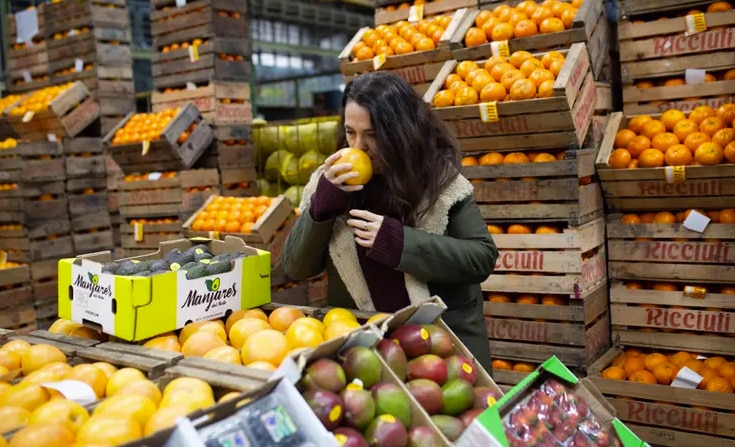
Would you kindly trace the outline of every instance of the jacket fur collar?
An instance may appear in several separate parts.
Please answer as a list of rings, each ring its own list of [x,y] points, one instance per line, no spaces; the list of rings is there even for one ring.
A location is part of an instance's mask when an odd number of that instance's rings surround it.
[[[341,216],[336,219],[329,247],[329,253],[331,260],[352,298],[361,311],[375,311],[368,287],[360,265],[353,233],[346,224],[347,216]],[[417,227],[419,229],[431,234],[444,234],[449,221],[449,212],[451,207],[473,193],[473,186],[464,176],[458,175],[442,193],[437,201],[428,211]],[[405,284],[411,304],[416,305],[424,302],[432,297],[426,283],[421,281],[409,274],[405,274]],[[309,212],[311,199],[316,190],[318,182],[323,170],[323,166],[316,170],[303,190],[300,208],[301,214]]]

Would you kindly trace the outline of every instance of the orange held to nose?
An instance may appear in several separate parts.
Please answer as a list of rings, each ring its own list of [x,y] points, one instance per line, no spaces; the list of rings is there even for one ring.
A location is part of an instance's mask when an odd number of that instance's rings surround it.
[[[373,172],[372,162],[367,153],[360,149],[354,148],[347,148],[340,151],[341,157],[335,161],[335,164],[348,163],[352,165],[352,171],[357,172],[358,176],[347,180],[345,183],[349,185],[364,185],[371,179]]]

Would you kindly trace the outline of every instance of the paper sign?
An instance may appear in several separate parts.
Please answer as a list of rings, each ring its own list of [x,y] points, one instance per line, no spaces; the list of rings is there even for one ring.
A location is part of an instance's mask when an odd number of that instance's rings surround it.
[[[176,0],[175,4],[176,4],[177,7],[182,7],[186,5],[187,4],[186,0]]]
[[[702,214],[694,210],[695,211],[691,211],[683,223],[683,226],[688,229],[696,232],[703,233],[711,220],[708,216]]]
[[[422,21],[424,14],[424,5],[412,5],[409,10],[408,22],[412,23]]]
[[[187,82],[186,84],[187,90],[196,90],[197,88],[197,86],[192,82]]]
[[[691,369],[687,367],[683,367],[679,372],[672,382],[670,386],[674,387],[692,389],[696,389],[699,384],[704,378]]]
[[[703,84],[705,81],[706,70],[702,69],[693,69],[687,68],[685,71],[685,82],[690,85]]]
[[[32,45],[32,38],[39,33],[39,28],[37,12],[35,8],[17,12],[15,16],[17,31],[17,42],[20,43],[24,42],[28,45]]]
[[[150,141],[146,140],[142,142],[142,156],[146,156],[149,151],[150,147]]]
[[[682,183],[686,182],[686,170],[685,166],[665,166],[664,169],[665,180],[667,184]]]
[[[687,31],[686,32],[687,35],[706,31],[707,27],[706,21],[704,13],[699,13],[695,14],[692,14],[685,17]]]
[[[508,41],[504,40],[505,41],[495,41],[491,42],[491,55],[495,56],[499,55],[506,58],[510,57],[510,53]]]
[[[160,179],[162,175],[162,172],[152,172],[148,174],[148,180],[154,181]]]
[[[197,62],[199,60],[199,56],[198,45],[192,45],[188,47],[189,57],[191,63]]]
[[[32,76],[29,70],[25,69],[23,70],[22,71],[22,76],[25,83],[29,83],[32,82]]]
[[[57,142],[57,138],[55,134],[51,133],[47,134],[47,136],[48,142]]]
[[[7,261],[7,252],[3,250],[0,250],[0,265],[5,264]]]
[[[375,70],[379,70],[386,61],[386,57],[385,53],[380,53],[373,58],[373,69]]]
[[[82,59],[78,58],[75,61],[75,71],[78,72],[82,72],[84,68],[84,62]]]
[[[25,113],[22,119],[23,124],[24,123],[27,123],[31,121],[33,118],[35,114],[35,112],[31,111],[29,111]]]
[[[75,402],[81,405],[88,405],[98,400],[96,394],[89,384],[81,381],[73,380],[64,380],[56,382],[48,383],[43,383],[40,385],[46,388],[55,390],[61,393],[67,400]]]
[[[497,108],[497,104],[496,100],[491,102],[483,103],[479,104],[480,117],[483,122],[495,122],[499,121],[499,117]]]

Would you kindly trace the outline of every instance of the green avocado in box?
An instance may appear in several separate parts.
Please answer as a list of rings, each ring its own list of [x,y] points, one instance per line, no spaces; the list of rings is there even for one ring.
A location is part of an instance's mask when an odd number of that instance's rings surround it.
[[[538,447],[644,447],[649,445],[639,438],[616,418],[613,409],[590,381],[578,378],[554,355],[475,419],[457,441],[456,447],[465,447],[481,445],[499,447],[523,447],[532,445]]]
[[[58,261],[58,301],[59,317],[94,326],[106,333],[128,341],[139,341],[184,327],[188,323],[225,317],[235,310],[257,307],[271,302],[270,287],[271,257],[269,252],[249,247],[238,237],[227,237],[224,241],[205,239],[185,239],[163,242],[155,253],[112,262],[111,252],[101,252]]]

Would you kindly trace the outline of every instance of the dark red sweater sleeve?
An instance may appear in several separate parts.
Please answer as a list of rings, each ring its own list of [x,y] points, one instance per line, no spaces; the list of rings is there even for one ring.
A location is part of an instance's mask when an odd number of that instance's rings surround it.
[[[311,206],[310,211],[312,219],[316,222],[324,222],[335,218],[347,212],[349,201],[349,194],[335,186],[322,175],[319,180],[316,190],[311,199]]]
[[[385,216],[382,224],[377,235],[372,248],[367,252],[367,256],[371,259],[395,269],[400,265],[404,241],[403,225],[396,219],[391,217]]]

